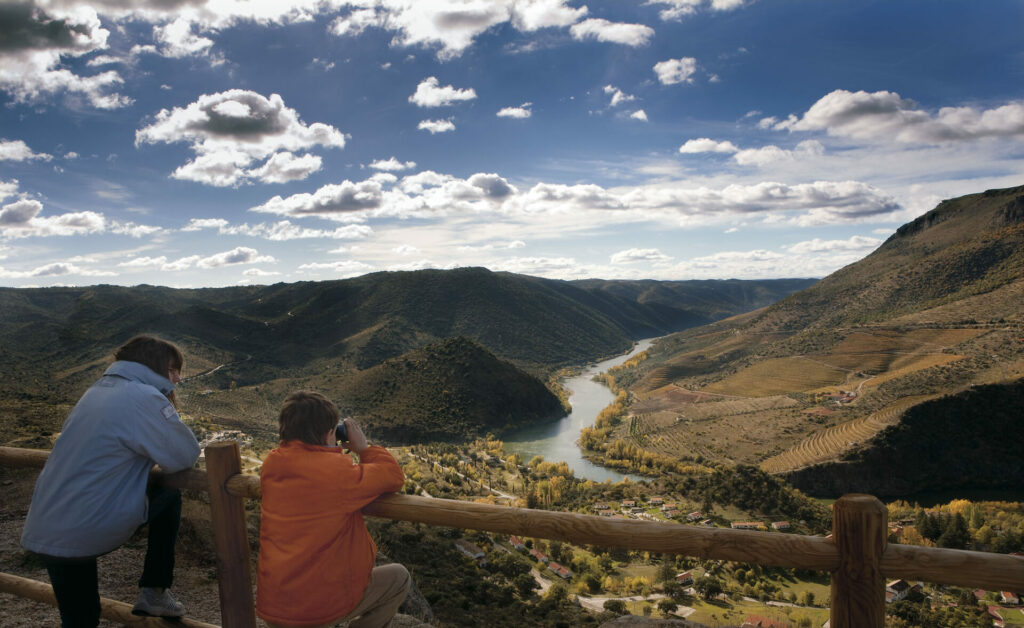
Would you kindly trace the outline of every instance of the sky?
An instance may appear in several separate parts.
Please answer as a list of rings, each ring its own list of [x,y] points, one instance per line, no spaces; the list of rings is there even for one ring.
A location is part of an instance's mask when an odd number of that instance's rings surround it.
[[[1024,184],[1024,1],[1020,0],[606,0],[0,0],[0,286],[31,287],[104,284],[209,287],[348,278],[372,272],[474,266],[558,279],[694,279],[822,277],[872,252],[900,226],[949,197]]]

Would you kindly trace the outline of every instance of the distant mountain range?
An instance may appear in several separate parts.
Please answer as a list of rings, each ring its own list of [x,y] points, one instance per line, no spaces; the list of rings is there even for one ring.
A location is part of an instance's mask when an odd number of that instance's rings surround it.
[[[910,467],[918,460],[892,443],[927,442],[932,460],[964,457],[953,425],[921,419],[953,402],[942,398],[972,390],[967,406],[986,407],[985,394],[1008,400],[1016,394],[1002,390],[1024,377],[1024,186],[950,199],[900,229],[873,253],[767,308],[671,335],[647,351],[646,359],[615,373],[617,382],[633,391],[638,422],[632,428],[649,449],[757,464],[811,490],[891,493],[903,478],[919,477]],[[1024,477],[1019,470],[1002,474],[997,459],[979,462],[982,472],[961,475],[965,486],[1021,485]],[[986,438],[997,439],[1018,431],[1019,410],[985,417]],[[881,473],[857,473],[831,463],[841,459],[876,464],[884,458],[890,462]],[[967,425],[978,417],[962,411],[942,419]],[[892,455],[880,457],[867,450],[880,446]],[[936,474],[937,482],[952,487],[948,474]],[[844,473],[842,482],[821,475]]]
[[[400,383],[406,409],[419,408],[400,421],[425,420],[432,434],[452,435],[437,423],[439,409],[450,408],[442,390],[432,390],[436,379],[399,376],[401,360],[418,364],[429,356],[451,366],[453,350],[463,351],[466,362],[480,365],[479,372],[502,372],[497,362],[544,381],[562,367],[585,363],[626,351],[637,338],[661,335],[763,306],[813,283],[813,279],[754,281],[559,281],[472,268],[378,273],[347,280],[213,289],[175,289],[151,286],[24,289],[0,289],[0,396],[8,406],[72,402],[107,366],[112,350],[135,333],[154,333],[179,343],[187,353],[187,389],[204,391],[204,408],[219,408],[217,417],[237,421],[243,418],[220,393],[260,386],[259,407],[273,406],[290,385],[302,385],[355,393],[367,389],[372,378]],[[496,408],[465,407],[464,414],[449,419],[471,432],[503,426],[509,419]],[[357,395],[359,412],[376,417],[384,432],[387,404]],[[494,394],[475,373],[465,381],[444,380],[456,388],[473,380],[476,394]],[[552,416],[552,410],[542,404],[523,421]],[[454,345],[437,344],[453,337],[470,341]],[[526,385],[513,387],[522,393],[531,389]],[[527,407],[522,399],[509,407]],[[409,354],[433,346],[427,353]]]

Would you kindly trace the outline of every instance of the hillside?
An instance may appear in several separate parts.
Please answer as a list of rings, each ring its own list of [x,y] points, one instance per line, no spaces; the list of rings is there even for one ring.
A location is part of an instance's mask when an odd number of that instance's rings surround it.
[[[630,389],[634,399],[629,425],[622,424],[610,438],[631,438],[654,452],[754,464],[778,474],[836,459],[895,424],[915,405],[981,385],[1018,381],[1024,374],[1024,187],[983,192],[948,201],[901,228],[869,256],[766,308],[674,334],[655,344],[644,357],[613,373],[617,385]]]
[[[344,379],[336,389],[343,410],[358,417],[374,437],[397,443],[470,439],[492,433],[499,434],[514,427],[556,418],[566,413],[560,401],[540,380],[501,360],[479,345],[462,337],[455,337],[406,353]]]
[[[693,282],[565,282],[471,268],[447,271],[383,272],[346,280],[209,289],[174,289],[154,286],[23,289],[0,289],[0,398],[6,409],[2,434],[31,439],[58,426],[67,408],[109,363],[112,350],[137,332],[155,333],[179,343],[187,355],[185,388],[180,397],[192,400],[203,413],[233,427],[258,422],[264,429],[281,392],[300,385],[329,385],[324,374],[347,376],[451,337],[465,337],[506,361],[545,380],[562,367],[595,361],[627,350],[635,338],[668,333],[781,298],[813,280]],[[480,419],[482,425],[498,421],[497,416]]]

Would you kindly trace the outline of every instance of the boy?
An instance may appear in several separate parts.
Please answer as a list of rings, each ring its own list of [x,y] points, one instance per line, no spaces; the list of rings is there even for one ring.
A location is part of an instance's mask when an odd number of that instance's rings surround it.
[[[385,448],[369,445],[357,422],[345,418],[348,448],[360,456],[359,465],[339,447],[334,433],[340,417],[334,404],[320,393],[303,391],[288,396],[279,415],[280,445],[265,458],[261,472],[262,505],[258,575],[257,614],[271,626],[330,626],[346,620],[352,628],[374,628],[388,626],[410,587],[410,576],[404,567],[396,563],[374,568],[376,549],[359,511],[381,494],[398,491],[405,480],[399,465]]]

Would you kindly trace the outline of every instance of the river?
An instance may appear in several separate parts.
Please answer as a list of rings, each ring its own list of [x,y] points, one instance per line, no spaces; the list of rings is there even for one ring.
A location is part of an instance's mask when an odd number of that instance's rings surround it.
[[[624,362],[631,357],[649,347],[654,339],[639,340],[633,350],[626,354],[594,364],[578,375],[565,380],[561,383],[569,392],[569,400],[572,410],[568,415],[556,422],[532,426],[503,435],[506,451],[519,453],[525,463],[538,454],[553,462],[566,461],[577,478],[601,482],[608,480],[618,482],[626,478],[636,481],[643,480],[641,476],[623,473],[597,465],[585,459],[577,443],[580,432],[584,427],[591,426],[600,412],[614,401],[615,395],[603,384],[592,380],[594,376]]]

